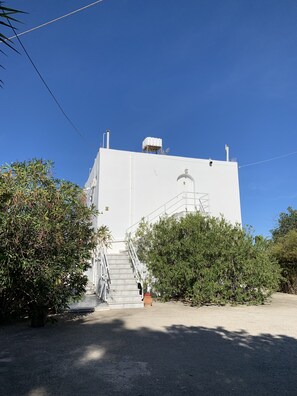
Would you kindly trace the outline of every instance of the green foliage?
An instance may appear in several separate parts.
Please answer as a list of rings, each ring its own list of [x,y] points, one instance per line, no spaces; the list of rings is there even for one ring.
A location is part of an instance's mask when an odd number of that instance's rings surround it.
[[[273,238],[274,242],[275,241],[280,237],[284,236],[291,230],[297,230],[297,210],[292,209],[292,207],[288,207],[287,212],[281,212],[279,216],[278,223],[277,227],[271,231]]]
[[[96,236],[91,226],[91,220],[95,212],[93,208],[86,208],[84,194],[81,188],[70,182],[55,179],[51,173],[52,163],[40,160],[31,161],[2,166],[0,174],[0,319],[12,315],[19,316],[27,314],[31,315],[39,309],[48,310],[53,309],[57,310],[65,307],[70,300],[77,298],[82,295],[87,280],[84,272],[87,268],[89,259],[96,242]]]
[[[268,296],[277,289],[280,276],[280,270],[277,264],[268,257],[268,243],[264,238],[258,237],[254,240],[251,234],[237,226],[232,226],[223,219],[205,217],[196,212],[178,220],[172,217],[163,218],[157,223],[152,225],[142,222],[136,234],[135,242],[140,260],[146,263],[151,274],[156,280],[154,288],[165,300],[173,298],[190,300],[194,305],[210,304],[263,303]]]
[[[281,290],[290,293],[297,294],[297,211],[289,207],[287,212],[281,212],[278,221],[278,225],[273,231],[272,229],[273,243],[271,249],[271,254],[279,263],[282,269],[283,279],[281,285]]]
[[[98,245],[103,246],[107,248],[109,248],[111,247],[112,237],[111,233],[108,227],[104,225],[103,225],[99,227],[96,232],[96,238]]]

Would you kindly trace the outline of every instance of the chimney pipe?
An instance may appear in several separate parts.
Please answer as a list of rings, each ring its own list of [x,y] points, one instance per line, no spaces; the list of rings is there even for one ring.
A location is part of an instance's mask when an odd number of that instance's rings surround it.
[[[229,162],[229,147],[226,143],[225,145],[226,155],[226,161]]]
[[[110,131],[108,128],[106,131],[106,148],[109,149],[110,147]]]

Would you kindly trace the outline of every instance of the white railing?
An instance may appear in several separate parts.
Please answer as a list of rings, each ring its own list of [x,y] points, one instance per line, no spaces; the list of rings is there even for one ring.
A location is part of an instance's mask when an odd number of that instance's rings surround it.
[[[107,297],[109,293],[111,280],[110,277],[109,267],[106,252],[105,247],[98,245],[95,250],[95,274],[96,293],[101,300],[107,301]]]
[[[127,242],[128,252],[132,263],[132,267],[134,274],[135,278],[137,282],[140,285],[142,293],[143,296],[143,291],[145,276],[144,265],[140,262],[136,252],[136,250],[130,237],[128,235],[127,239],[126,244]]]
[[[209,193],[182,192],[171,199],[144,217],[136,223],[130,226],[127,230],[127,234],[133,234],[136,230],[140,224],[141,220],[143,220],[149,223],[152,223],[156,221],[161,217],[165,215],[171,216],[172,215],[182,213],[189,213],[198,211],[203,214],[209,214]]]

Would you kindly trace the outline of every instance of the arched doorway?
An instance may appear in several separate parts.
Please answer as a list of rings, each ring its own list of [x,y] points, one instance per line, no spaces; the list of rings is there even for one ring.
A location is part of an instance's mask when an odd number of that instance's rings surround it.
[[[195,180],[189,173],[188,169],[185,169],[184,173],[183,173],[177,177],[178,187],[178,193],[182,195],[184,200],[185,211],[187,212],[190,211],[197,210],[196,201],[196,191]]]

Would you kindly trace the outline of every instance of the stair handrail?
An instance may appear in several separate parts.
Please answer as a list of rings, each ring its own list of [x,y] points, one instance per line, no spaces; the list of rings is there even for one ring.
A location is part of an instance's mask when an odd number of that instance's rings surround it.
[[[111,282],[109,267],[105,246],[101,245],[98,245],[96,251],[97,249],[97,260],[99,261],[100,271],[100,275],[98,281],[97,293],[100,299],[104,301],[107,301],[107,296],[110,290],[110,286]]]
[[[209,194],[200,192],[189,192],[183,191],[175,196],[147,215],[142,218],[150,223],[154,221],[156,218],[161,216],[165,214],[169,215],[173,213],[170,209],[174,208],[178,209],[182,207],[183,203],[185,202],[186,207],[189,206],[195,210],[193,211],[198,211],[204,214],[209,213],[208,200],[209,202]],[[140,224],[141,220],[140,220],[130,226],[127,230],[127,235],[132,234],[134,229]],[[197,206],[197,200],[199,204]],[[187,202],[192,201],[194,202]],[[181,204],[178,206],[176,205]]]
[[[132,240],[130,236],[128,234],[127,238],[127,242],[128,252],[131,260],[133,272],[134,272],[137,283],[140,285],[142,294],[143,294],[144,279],[144,275],[141,267],[141,263],[139,259],[134,245]]]

